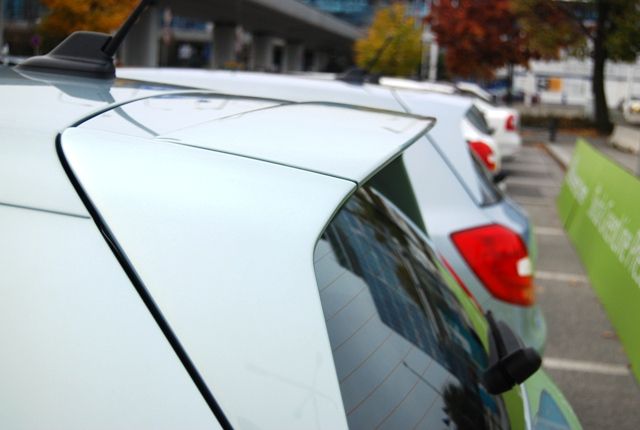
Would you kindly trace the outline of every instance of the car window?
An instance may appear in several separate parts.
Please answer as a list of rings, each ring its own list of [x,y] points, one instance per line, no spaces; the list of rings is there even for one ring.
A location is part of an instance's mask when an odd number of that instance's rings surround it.
[[[470,153],[474,168],[477,174],[479,184],[482,196],[480,204],[482,206],[489,206],[500,202],[504,197],[502,192],[493,181],[493,175],[491,174],[475,152],[470,150]]]
[[[474,127],[479,131],[487,135],[491,135],[492,131],[488,124],[484,115],[476,106],[472,106],[467,112],[465,116]]]
[[[315,249],[314,261],[319,291],[348,423],[351,429],[397,428],[445,428],[506,429],[508,423],[502,400],[487,393],[480,383],[481,371],[486,367],[487,357],[482,345],[457,300],[440,277],[432,251],[419,233],[394,206],[371,187],[367,186],[354,194],[340,210],[326,229]]]

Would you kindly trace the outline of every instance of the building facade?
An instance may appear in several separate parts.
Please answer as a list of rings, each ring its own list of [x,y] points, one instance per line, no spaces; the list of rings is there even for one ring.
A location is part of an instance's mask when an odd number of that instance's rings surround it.
[[[128,36],[118,56],[118,62],[123,65],[138,66],[173,66],[219,68],[235,68],[278,72],[306,70],[325,71],[332,68],[343,68],[350,64],[352,45],[361,34],[359,27],[336,16],[332,16],[300,0],[157,0],[146,11]],[[0,47],[6,43],[12,56],[29,56],[40,53],[42,42],[36,24],[48,13],[37,0],[0,0],[0,35],[5,35]]]

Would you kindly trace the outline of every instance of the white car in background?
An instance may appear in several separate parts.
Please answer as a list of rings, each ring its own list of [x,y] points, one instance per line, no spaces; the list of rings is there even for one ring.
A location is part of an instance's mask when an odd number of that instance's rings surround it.
[[[494,95],[485,90],[479,85],[472,82],[468,82],[463,81],[455,83],[455,87],[463,94],[468,95],[482,99],[490,103],[494,102]]]
[[[520,116],[518,110],[508,107],[496,106],[482,99],[476,98],[473,103],[483,114],[492,131],[492,136],[499,146],[502,157],[507,159],[516,156],[522,145],[522,139],[519,132],[520,126]]]
[[[403,88],[421,91],[436,92],[444,94],[456,94],[468,96],[473,99],[473,103],[481,113],[489,128],[483,132],[489,136],[482,141],[491,147],[495,145],[496,160],[499,165],[501,158],[512,158],[519,150],[522,144],[522,140],[519,131],[520,117],[518,111],[511,108],[494,105],[491,101],[491,95],[476,84],[463,82],[457,84],[441,82],[432,82],[416,81],[407,79],[382,77],[379,84],[396,88]],[[487,150],[485,149],[478,155],[486,154]],[[474,141],[471,136],[466,141]],[[474,149],[478,153],[478,144]]]
[[[622,102],[622,110],[624,119],[628,122],[632,124],[640,124],[640,97],[632,97]]]
[[[485,117],[474,101],[466,114],[462,124],[463,135],[467,143],[483,163],[490,173],[496,175],[501,171],[502,165],[502,152],[500,147],[492,134],[493,132]]]

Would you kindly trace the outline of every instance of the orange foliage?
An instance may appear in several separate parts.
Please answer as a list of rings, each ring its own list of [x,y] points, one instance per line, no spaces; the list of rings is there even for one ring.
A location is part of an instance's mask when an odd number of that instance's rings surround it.
[[[61,38],[75,31],[85,30],[111,33],[121,25],[139,0],[41,0],[41,2],[49,11],[40,25],[40,31],[53,38]]]
[[[445,59],[448,70],[456,76],[491,79],[496,69],[510,64],[526,66],[530,57],[535,57],[535,53],[528,48],[527,37],[519,28],[516,15],[513,11],[509,0],[493,0],[489,2],[485,0],[441,0],[433,3],[432,8],[427,20],[436,36],[438,43],[446,50]]]

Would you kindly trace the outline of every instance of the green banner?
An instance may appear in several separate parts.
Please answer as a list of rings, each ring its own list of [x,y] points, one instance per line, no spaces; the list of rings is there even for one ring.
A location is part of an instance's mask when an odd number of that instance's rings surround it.
[[[568,170],[557,202],[561,220],[587,271],[590,280],[622,342],[631,363],[634,375],[640,382],[640,180],[606,157],[583,140],[578,140],[571,164]]]

